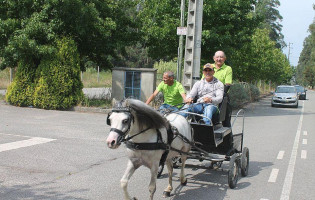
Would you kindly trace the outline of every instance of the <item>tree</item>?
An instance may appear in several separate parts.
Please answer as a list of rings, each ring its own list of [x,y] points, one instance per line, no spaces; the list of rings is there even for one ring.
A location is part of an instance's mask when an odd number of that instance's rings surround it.
[[[311,66],[307,66],[304,71],[303,73],[304,75],[305,83],[313,89],[315,85],[315,65]]]
[[[299,61],[296,72],[297,82],[299,84],[307,86],[311,86],[313,88],[315,83],[314,83],[315,63],[315,21],[313,21],[309,28],[310,35],[306,37],[303,44],[303,48],[300,56]],[[313,7],[314,11],[315,9],[315,4]]]
[[[247,44],[234,55],[237,57],[233,70],[234,78],[243,81],[253,83],[257,80],[261,80],[270,81],[277,83],[285,83],[289,81],[292,76],[292,70],[290,66],[289,62],[281,50],[275,47],[275,42],[269,38],[269,31],[266,29],[256,29],[255,34],[251,37],[251,42]]]
[[[280,5],[280,1],[278,0],[258,0],[256,6],[255,10],[255,14],[260,18],[264,19],[263,20],[259,27],[263,29],[265,28],[270,31],[269,34],[270,39],[275,42],[276,47],[280,49],[281,49],[286,46],[285,42],[283,41],[284,37],[282,33],[281,34],[282,29],[282,25],[280,23],[283,18],[282,17],[277,9]]]
[[[112,67],[112,60],[117,56],[116,51],[129,44],[133,44],[135,37],[133,33],[136,31],[136,24],[127,11],[133,6],[135,6],[135,2],[131,1],[102,0],[90,0],[86,1],[80,0],[68,0],[60,1],[56,0],[38,1],[33,1],[29,0],[23,1],[8,0],[6,1],[0,1],[1,14],[0,15],[0,56],[2,60],[0,67],[2,69],[8,66],[16,66],[19,61],[27,58],[32,60],[35,68],[39,65],[42,58],[54,52],[54,44],[55,40],[64,36],[72,37],[78,47],[80,56],[81,66],[87,61],[91,60],[96,63],[102,68],[108,68]]]
[[[202,44],[202,58],[209,61],[217,50],[222,50],[227,54],[228,58],[227,62],[233,66],[237,58],[231,56],[234,54],[246,44],[250,42],[250,39],[260,22],[258,18],[252,14],[254,8],[255,0],[212,0],[210,1],[204,1],[203,21]]]
[[[250,41],[250,37],[259,23],[256,17],[252,14],[254,7],[255,0],[226,0],[222,1],[218,0],[211,0],[207,1],[204,1],[203,10],[202,52],[202,59],[209,61],[209,57],[212,57],[216,51],[220,49],[225,51],[229,56],[233,53],[245,43]],[[140,29],[142,40],[145,48],[149,48],[149,56],[155,59],[161,59],[170,60],[177,56],[178,38],[176,34],[176,29],[180,24],[180,1],[166,0],[146,0],[141,2],[141,8],[139,12],[138,18],[141,24]]]
[[[163,59],[170,60],[177,56],[178,38],[176,34],[176,30],[180,23],[180,1],[166,0],[146,0],[141,2],[141,8],[138,14],[138,18],[140,22],[140,31],[142,39],[142,44],[144,48],[148,48],[149,56],[156,60]]]

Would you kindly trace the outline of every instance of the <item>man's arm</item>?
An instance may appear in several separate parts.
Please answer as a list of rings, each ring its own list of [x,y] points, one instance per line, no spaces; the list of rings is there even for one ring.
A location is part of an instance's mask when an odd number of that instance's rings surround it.
[[[183,93],[181,95],[183,99],[184,102],[186,102],[186,95],[187,94]]]
[[[195,83],[192,88],[190,92],[187,96],[185,102],[186,103],[191,103],[195,97],[196,97],[198,93],[198,89],[200,85],[200,82],[202,81],[199,81]]]
[[[212,103],[216,105],[220,104],[221,103],[223,99],[224,89],[224,84],[221,82],[219,82],[218,85],[217,90],[216,88],[215,95],[216,93],[215,97],[212,98]]]
[[[225,85],[230,86],[232,83],[232,69],[230,66],[227,70],[226,76],[225,79]]]
[[[148,105],[155,97],[155,96],[160,92],[156,89],[152,95],[147,99],[146,104]]]

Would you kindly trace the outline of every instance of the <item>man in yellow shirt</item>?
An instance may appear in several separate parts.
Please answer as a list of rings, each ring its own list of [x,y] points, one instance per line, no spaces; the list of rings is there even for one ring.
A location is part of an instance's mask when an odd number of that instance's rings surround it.
[[[163,80],[158,86],[152,95],[147,99],[146,104],[149,104],[155,97],[159,92],[162,92],[164,96],[164,102],[165,103],[160,106],[159,110],[162,111],[165,109],[172,110],[179,110],[179,108],[183,106],[181,104],[186,98],[186,94],[184,89],[181,83],[174,80],[174,73],[170,71],[163,73]]]
[[[205,65],[214,65],[214,70],[215,72],[214,77],[215,77],[221,81],[225,86],[230,86],[232,83],[232,68],[229,66],[225,64],[226,57],[224,52],[222,51],[217,51],[213,57],[213,60],[216,62],[213,64],[208,63]],[[205,76],[202,76],[202,80],[204,77]]]

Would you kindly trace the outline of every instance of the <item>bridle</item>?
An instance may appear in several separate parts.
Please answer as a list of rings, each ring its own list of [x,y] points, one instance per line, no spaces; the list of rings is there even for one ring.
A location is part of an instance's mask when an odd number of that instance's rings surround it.
[[[134,124],[134,118],[131,112],[131,108],[127,107],[116,107],[118,108],[113,108],[111,112],[108,114],[107,119],[107,125],[111,125],[109,117],[114,112],[120,112],[124,113],[129,116],[128,117],[128,128],[124,132],[121,130],[115,128],[111,128],[109,132],[115,132],[119,135],[116,142],[119,146],[122,142],[126,143],[127,147],[131,149],[146,150],[150,150],[163,149],[163,150],[167,149],[167,144],[163,143],[161,132],[157,129],[156,128],[157,134],[157,142],[155,143],[135,143],[128,140],[130,140],[135,137],[145,132],[150,129],[152,129],[152,127],[148,127],[145,129],[131,136],[126,137],[126,136],[130,130],[131,124],[132,121]],[[168,133],[169,137],[168,139],[169,145],[173,139],[173,134],[169,132]]]
[[[113,108],[111,112],[108,114],[107,119],[107,125],[111,125],[110,119],[109,118],[110,116],[113,112],[124,113],[127,115],[128,115],[128,128],[124,132],[121,130],[115,128],[111,128],[110,131],[111,132],[115,132],[119,135],[117,139],[117,144],[119,145],[123,142],[127,141],[127,139],[129,140],[132,138],[128,139],[129,137],[125,139],[125,137],[130,130],[131,124],[131,122],[134,122],[134,118],[132,114],[131,113],[131,109],[128,107],[116,107],[118,108]]]

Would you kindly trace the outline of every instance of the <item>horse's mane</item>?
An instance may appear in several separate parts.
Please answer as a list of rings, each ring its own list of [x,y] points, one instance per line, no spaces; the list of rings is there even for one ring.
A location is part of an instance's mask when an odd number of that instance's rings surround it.
[[[155,129],[158,129],[163,127],[168,128],[168,124],[166,118],[165,118],[157,111],[143,102],[139,100],[133,99],[127,99],[115,105],[118,107],[127,107],[131,108],[132,113],[136,115],[140,127],[144,125],[146,125]]]

